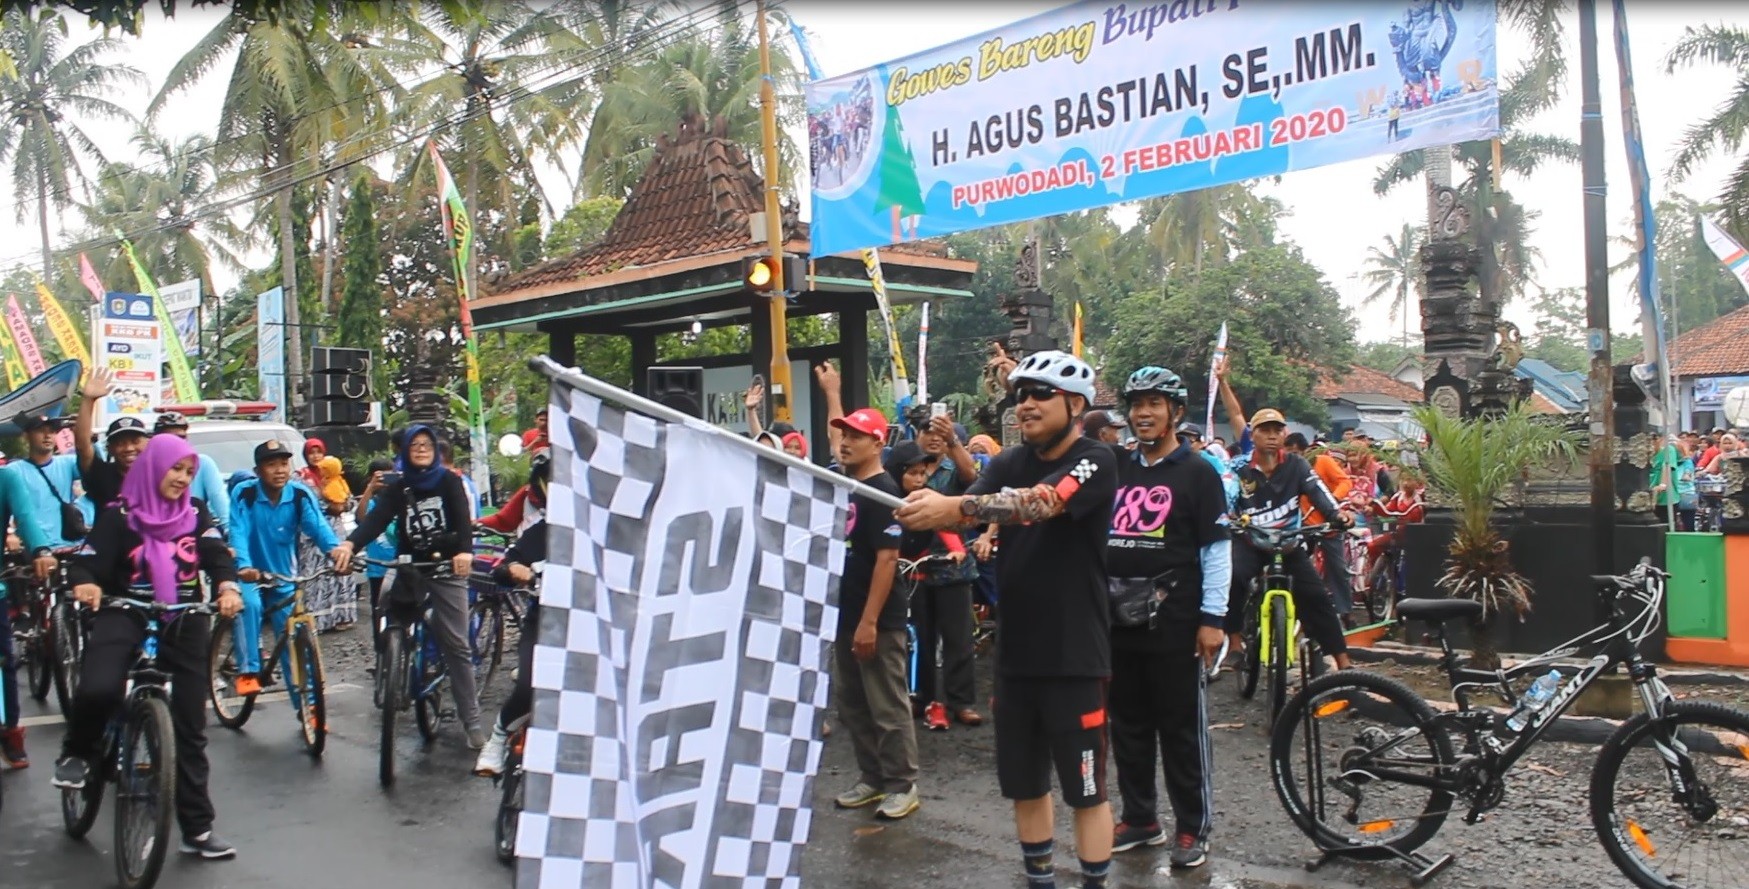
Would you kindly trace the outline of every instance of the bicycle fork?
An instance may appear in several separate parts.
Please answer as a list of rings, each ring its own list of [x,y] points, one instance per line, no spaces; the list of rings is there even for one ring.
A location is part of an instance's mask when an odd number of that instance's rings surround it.
[[[1670,783],[1673,798],[1681,804],[1686,812],[1699,823],[1710,821],[1718,812],[1719,806],[1708,788],[1698,779],[1688,747],[1661,715],[1674,698],[1665,684],[1656,677],[1656,668],[1637,659],[1629,664],[1628,670],[1650,721],[1650,730],[1654,748],[1662,760]]]
[[[1289,591],[1281,588],[1271,588],[1264,592],[1261,610],[1263,618],[1260,622],[1259,642],[1260,652],[1260,663],[1267,665],[1273,663],[1272,631],[1271,624],[1267,617],[1273,599],[1278,606],[1285,609],[1286,619],[1285,624],[1291,637],[1297,619],[1293,599]],[[1287,662],[1290,667],[1295,663],[1297,655],[1293,646],[1285,646],[1287,653]]]

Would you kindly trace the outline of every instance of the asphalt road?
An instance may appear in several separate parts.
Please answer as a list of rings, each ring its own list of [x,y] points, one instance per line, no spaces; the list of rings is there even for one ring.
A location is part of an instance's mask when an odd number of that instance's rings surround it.
[[[496,798],[493,785],[466,773],[473,759],[453,723],[427,748],[409,724],[401,735],[399,783],[387,793],[376,782],[376,725],[358,632],[323,637],[331,690],[330,744],[319,764],[305,756],[284,699],[266,701],[242,733],[213,727],[210,733],[218,830],[240,848],[233,862],[203,862],[172,856],[159,885],[192,889],[455,887],[510,886],[512,871],[496,862],[489,845]],[[816,789],[815,822],[804,860],[804,885],[856,889],[928,886],[1023,888],[1009,807],[995,792],[992,729],[956,727],[945,733],[920,732],[923,808],[904,822],[882,825],[867,811],[834,811],[830,798],[855,778],[847,742],[840,736],[829,741]],[[1312,847],[1286,820],[1268,784],[1257,705],[1237,700],[1225,679],[1210,689],[1216,765],[1216,820],[1210,864],[1189,873],[1159,874],[1166,850],[1146,848],[1118,856],[1111,885],[1127,887],[1183,886],[1228,889],[1407,887],[1404,872],[1387,866],[1334,863],[1314,874],[1304,870]],[[1581,888],[1624,885],[1585,826],[1585,784],[1592,748],[1551,743],[1537,750],[1512,781],[1505,806],[1481,826],[1466,827],[1453,817],[1428,851],[1456,853],[1458,863],[1431,884],[1439,889],[1539,885]],[[6,804],[0,814],[0,885],[54,889],[91,889],[115,884],[108,852],[114,828],[107,808],[87,841],[66,838],[49,776],[60,733],[58,713],[26,701],[33,767],[4,774]],[[1059,811],[1058,885],[1079,885],[1067,813]]]

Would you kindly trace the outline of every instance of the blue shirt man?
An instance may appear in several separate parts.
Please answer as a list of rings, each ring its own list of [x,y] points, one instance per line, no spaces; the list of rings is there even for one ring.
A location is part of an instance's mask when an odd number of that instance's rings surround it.
[[[55,455],[55,438],[61,423],[42,414],[20,416],[15,422],[23,433],[28,451],[25,458],[9,462],[3,470],[16,486],[16,499],[8,499],[21,536],[33,552],[40,546],[63,548],[75,545],[77,541],[63,538],[62,505],[76,503],[77,459],[73,454]],[[39,544],[29,545],[31,539],[39,540]]]
[[[326,551],[336,550],[340,543],[322,514],[315,495],[307,488],[291,481],[292,452],[279,440],[268,440],[255,448],[256,478],[244,481],[235,488],[228,537],[235,554],[245,608],[237,620],[238,693],[246,695],[261,690],[259,645],[263,615],[263,598],[258,583],[263,573],[284,578],[298,574],[298,536],[300,532]],[[276,606],[270,616],[276,632],[283,633],[292,608],[291,588],[281,585],[275,587]]]

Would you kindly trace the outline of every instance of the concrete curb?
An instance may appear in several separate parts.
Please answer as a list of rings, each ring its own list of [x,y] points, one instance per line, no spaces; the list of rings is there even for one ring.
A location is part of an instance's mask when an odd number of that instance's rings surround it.
[[[1438,666],[1440,655],[1438,649],[1428,646],[1411,645],[1395,642],[1382,641],[1370,647],[1350,648],[1350,656],[1358,662],[1376,663],[1388,660],[1418,666]],[[1659,675],[1668,685],[1749,685],[1749,674],[1724,668],[1690,668],[1659,664]],[[1509,666],[1529,659],[1531,655],[1502,653],[1502,664]],[[1559,662],[1576,668],[1583,665],[1583,660],[1563,659]]]

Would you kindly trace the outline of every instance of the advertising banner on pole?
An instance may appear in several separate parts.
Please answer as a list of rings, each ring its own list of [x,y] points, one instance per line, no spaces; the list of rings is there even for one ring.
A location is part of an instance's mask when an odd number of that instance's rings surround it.
[[[280,286],[257,295],[258,390],[262,401],[270,402],[276,406],[269,418],[275,421],[283,421],[286,389],[285,364],[284,291]]]
[[[197,279],[159,287],[159,294],[164,303],[165,309],[183,346],[185,355],[194,356],[200,352],[199,327],[197,317],[202,295],[201,282]]]
[[[809,84],[806,93],[812,173],[812,249],[821,256],[1193,190],[1373,156],[1493,137],[1499,132],[1494,5],[1490,0],[1435,0],[1288,4],[1241,0],[1177,0],[1155,4],[1081,2],[895,62]]]
[[[105,295],[96,340],[96,365],[110,369],[114,376],[114,382],[110,393],[99,406],[100,419],[105,423],[121,415],[136,415],[148,420],[155,414],[162,395],[164,358],[161,326],[156,318],[155,301],[152,296],[111,292]]]

